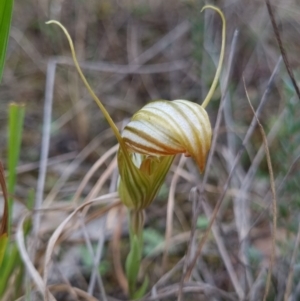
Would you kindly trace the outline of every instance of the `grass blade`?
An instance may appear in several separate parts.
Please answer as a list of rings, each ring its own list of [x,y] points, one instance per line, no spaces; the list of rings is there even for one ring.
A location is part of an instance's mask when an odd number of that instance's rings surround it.
[[[9,116],[8,135],[9,139],[8,140],[8,170],[9,174],[8,179],[8,192],[11,196],[14,192],[16,181],[16,168],[18,164],[21,144],[21,141],[23,125],[25,109],[24,105],[20,105],[13,103],[9,105]],[[13,200],[10,196],[8,199],[8,233],[10,233],[12,218]]]
[[[0,161],[0,185],[2,190],[4,201],[4,206],[3,215],[0,227],[0,268],[2,263],[2,262],[6,248],[7,243],[8,239],[8,199],[6,185],[4,173],[4,169],[2,164]]]
[[[1,81],[4,67],[6,54],[6,50],[8,41],[10,27],[12,14],[13,6],[13,0],[4,0],[0,1],[0,83]]]
[[[0,280],[0,300],[2,300],[1,297],[2,298],[5,292],[8,287],[9,280],[12,274],[16,267],[21,267],[21,259],[16,244],[8,244],[7,247],[4,257],[3,263],[1,267],[0,273],[1,277]]]

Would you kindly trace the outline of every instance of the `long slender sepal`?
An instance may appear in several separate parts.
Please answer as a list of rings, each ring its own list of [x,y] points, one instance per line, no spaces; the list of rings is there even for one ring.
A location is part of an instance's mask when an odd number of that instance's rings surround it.
[[[76,68],[82,80],[88,91],[92,97],[99,107],[106,119],[113,131],[119,143],[122,144],[122,139],[120,135],[119,131],[106,109],[91,87],[90,86],[79,65],[74,47],[73,42],[66,28],[59,22],[54,20],[51,20],[45,23],[48,25],[51,24],[55,24],[59,26],[63,31],[69,43],[70,48],[73,60]]]
[[[220,76],[225,52],[226,32],[226,21],[224,15],[220,9],[214,6],[210,5],[206,5],[202,8],[201,12],[206,9],[209,8],[215,10],[220,16],[222,20],[222,41],[220,55],[218,65],[214,79],[209,91],[205,99],[202,104],[202,108],[207,108],[206,107],[210,101],[215,90]]]

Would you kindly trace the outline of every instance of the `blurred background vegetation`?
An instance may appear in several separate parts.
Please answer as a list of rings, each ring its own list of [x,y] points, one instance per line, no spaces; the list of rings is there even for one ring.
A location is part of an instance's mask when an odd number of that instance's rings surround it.
[[[201,104],[213,79],[220,48],[221,22],[215,13],[208,10],[201,14],[200,9],[207,3],[218,6],[224,12],[227,22],[227,42],[223,75],[220,86],[208,108],[211,121],[214,128],[221,98],[225,101],[212,164],[205,187],[205,201],[197,222],[197,236],[201,237],[208,225],[210,214],[222,192],[234,161],[253,117],[244,89],[243,76],[252,103],[256,109],[265,96],[266,102],[259,117],[267,135],[274,172],[278,207],[276,239],[276,257],[273,267],[271,287],[268,300],[300,300],[300,255],[296,252],[299,244],[300,188],[300,111],[299,102],[284,65],[280,60],[280,53],[264,1],[229,0],[225,1],[159,0],[24,0],[15,2],[5,68],[0,89],[0,157],[7,170],[8,164],[7,156],[9,103],[25,104],[24,125],[14,198],[14,209],[11,240],[15,240],[18,223],[32,206],[32,202],[41,174],[39,161],[44,137],[43,128],[51,116],[47,174],[41,196],[45,210],[37,221],[36,213],[30,216],[32,233],[26,238],[31,260],[42,276],[47,244],[53,232],[72,210],[85,201],[101,176],[111,168],[111,172],[96,197],[116,190],[118,172],[109,160],[97,170],[85,186],[78,201],[74,201],[74,196],[82,180],[96,161],[115,145],[116,141],[101,113],[88,94],[74,69],[66,39],[57,27],[44,24],[51,19],[58,20],[68,29],[73,39],[78,57],[92,86],[120,128],[124,126],[130,117],[145,104],[154,99],[187,99]],[[272,212],[269,174],[260,130],[256,127],[231,180],[215,222],[216,231],[211,233],[194,270],[192,279],[198,286],[183,296],[187,300],[262,300],[271,253],[272,234]],[[54,249],[48,284],[57,300],[94,300],[91,296],[103,300],[127,300],[121,270],[128,252],[128,232],[125,211],[119,207],[110,210],[106,217],[101,206],[95,206],[83,217],[71,220]],[[169,189],[179,158],[156,200],[147,211],[144,257],[142,273],[149,276],[150,288],[180,261],[187,251],[193,213],[193,188],[201,183],[203,177],[189,158],[180,169],[176,187],[173,224],[167,264],[162,268]],[[272,3],[274,13],[291,66],[297,81],[299,77],[300,21],[299,3],[295,0],[285,1],[277,0]],[[22,266],[21,272],[23,276],[17,292],[8,286],[1,300],[14,300],[27,294],[28,300],[42,300],[29,273],[25,273]],[[148,295],[147,300],[177,300],[175,284],[179,282],[183,271],[182,266]],[[83,296],[70,288],[76,287],[90,295]],[[12,273],[8,283],[14,283],[17,274]],[[226,87],[226,73],[230,67],[231,73]],[[56,81],[51,89],[51,77]],[[230,64],[230,53],[234,57]]]

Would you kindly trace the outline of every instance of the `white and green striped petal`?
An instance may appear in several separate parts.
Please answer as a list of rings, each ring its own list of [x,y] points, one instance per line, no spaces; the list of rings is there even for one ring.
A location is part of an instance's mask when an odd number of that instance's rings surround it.
[[[204,170],[207,154],[210,148],[212,131],[208,115],[203,107],[195,103],[185,100],[178,100],[170,101],[160,100],[149,103],[145,106],[134,115],[129,123],[125,128],[122,134],[123,139],[130,150],[142,154],[156,156],[173,155],[182,153],[195,159],[201,171]]]

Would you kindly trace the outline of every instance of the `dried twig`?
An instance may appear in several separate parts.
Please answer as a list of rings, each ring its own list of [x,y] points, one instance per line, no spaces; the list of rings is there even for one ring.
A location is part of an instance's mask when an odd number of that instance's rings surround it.
[[[288,301],[291,293],[293,281],[294,271],[294,267],[296,260],[299,246],[300,240],[300,223],[299,223],[297,236],[296,239],[294,248],[290,264],[289,271],[286,288],[284,296],[284,301]]]
[[[266,271],[264,267],[262,267],[259,272],[257,277],[249,291],[247,298],[247,300],[252,301],[254,301],[261,300],[262,296],[262,292],[265,284],[265,281]]]
[[[131,64],[124,65],[99,61],[94,62],[84,61],[80,62],[80,68],[84,69],[102,72],[112,73],[124,76],[130,74],[138,74],[142,75],[159,73],[172,72],[179,70],[185,69],[191,65],[184,60],[175,60],[173,61],[160,63],[143,65],[142,63],[138,62],[138,64]],[[56,58],[57,64],[69,66],[74,66],[73,60],[68,57],[60,56]]]
[[[231,46],[230,54],[230,58],[223,92],[219,109],[216,123],[214,128],[213,139],[210,152],[207,161],[207,163],[202,183],[199,190],[201,196],[204,192],[205,187],[208,177],[208,172],[212,163],[213,155],[217,140],[218,135],[217,134],[219,130],[220,125],[222,118],[222,112],[224,104],[225,97],[227,92],[228,84],[230,76],[231,68],[236,45],[237,37],[237,31],[234,35]],[[201,252],[198,247],[197,253],[193,258],[190,264],[189,260],[191,260],[188,255],[186,264],[189,264],[189,266],[184,276],[184,279],[187,280],[190,276],[193,268]],[[191,239],[189,245],[189,249],[191,249],[191,245],[194,240],[197,220],[200,208],[200,201],[193,216],[192,230],[191,235]],[[206,232],[203,237],[202,241],[206,241],[212,224],[215,217],[213,212],[212,219],[208,228]],[[188,254],[190,254],[190,250],[188,250]]]
[[[106,161],[109,157],[116,153],[116,152],[118,148],[118,144],[106,151],[98,160],[97,160],[86,174],[78,187],[78,188],[75,194],[74,194],[72,202],[73,202],[78,205],[78,201],[83,191],[87,184],[94,174]]]
[[[269,150],[267,138],[264,130],[258,118],[252,105],[247,91],[245,82],[243,77],[246,96],[252,111],[259,127],[262,136],[266,154],[268,168],[270,176],[270,182],[273,199],[273,218],[272,245],[272,249],[270,261],[270,265],[268,273],[266,286],[264,295],[263,300],[266,301],[270,286],[271,282],[272,269],[274,264],[275,258],[275,251],[276,253],[275,247],[276,239],[277,217],[277,210],[276,191],[274,178],[272,164]]]
[[[274,32],[279,46],[280,50],[282,56],[288,73],[293,85],[297,95],[300,101],[300,91],[294,76],[291,69],[286,53],[285,48],[284,50],[283,44],[281,39],[279,30],[277,25],[275,19],[270,2],[270,0],[265,0],[268,11],[271,21]]]
[[[72,291],[75,292],[76,296],[81,300],[83,299],[89,301],[97,301],[100,299],[97,299],[90,295],[86,292],[76,287],[72,287]],[[62,283],[60,284],[49,285],[49,288],[53,291],[60,292],[64,291],[68,291],[70,290],[70,286],[67,284]]]
[[[80,206],[75,210],[58,226],[52,235],[48,243],[45,256],[44,269],[44,273],[43,278],[44,286],[45,290],[47,286],[48,275],[48,271],[51,261],[51,259],[54,247],[63,230],[68,223],[78,212],[82,211],[85,207],[95,203],[96,201],[92,200],[94,201],[87,202],[83,204]],[[99,200],[109,199],[113,199],[117,197],[117,193],[112,193],[107,195],[103,195]]]
[[[92,273],[90,279],[88,290],[88,293],[92,295],[94,291],[95,284],[97,279],[99,286],[101,298],[103,301],[107,301],[105,290],[100,273],[98,268],[100,264],[100,261],[102,256],[105,239],[106,219],[106,214],[102,219],[100,224],[99,227],[99,236],[96,251],[93,257],[93,268]]]
[[[50,60],[47,67],[46,87],[45,92],[44,117],[43,129],[42,142],[40,162],[39,173],[37,185],[35,205],[35,209],[40,209],[42,205],[43,199],[44,189],[47,167],[48,158],[50,141],[51,127],[52,106],[53,100],[54,87],[56,66],[56,60]],[[41,212],[36,212],[38,213],[34,216],[33,227],[33,233],[36,239],[41,220]]]
[[[251,288],[253,281],[253,277],[249,265],[249,261],[247,253],[248,245],[249,243],[247,237],[248,230],[250,227],[250,217],[251,213],[249,208],[251,203],[247,201],[247,194],[242,191],[242,183],[245,176],[244,170],[242,166],[237,166],[236,175],[232,179],[231,184],[231,188],[241,189],[239,194],[233,199],[233,205],[234,219],[239,240],[239,249],[238,253],[239,259],[242,264],[237,272],[239,276],[239,280],[244,291],[246,291],[246,285]],[[234,128],[234,123],[232,119],[232,105],[231,100],[229,97],[229,93],[227,93],[226,105],[224,108],[224,118],[227,135],[227,146],[224,150],[223,154],[225,155],[226,165],[228,173],[229,173],[236,154],[236,146],[237,142],[235,134],[230,131]],[[223,83],[221,81],[221,88]]]
[[[229,301],[236,301],[238,300],[235,294],[233,293],[228,293],[222,290],[208,284],[206,284],[202,282],[188,282],[186,283],[185,283],[182,289],[184,294],[185,293],[195,293],[203,295],[209,299],[206,300],[211,300],[211,297],[215,296]],[[176,284],[175,284],[163,288],[158,291],[156,297],[146,297],[140,300],[143,301],[155,301],[158,299],[163,299],[168,298],[169,301],[171,296],[175,296],[179,292],[180,288],[180,285]]]
[[[72,152],[66,153],[49,158],[48,161],[47,166],[51,166],[60,164],[61,163],[75,158],[76,154],[77,154],[75,150],[74,152]],[[26,173],[34,170],[38,168],[39,166],[39,162],[37,161],[35,162],[33,162],[20,165],[16,168],[16,173],[19,174]]]
[[[167,265],[167,259],[170,240],[171,236],[172,236],[173,220],[173,214],[175,199],[175,192],[177,184],[179,177],[178,170],[183,167],[184,164],[186,160],[186,156],[182,155],[179,163],[177,168],[174,173],[170,187],[168,199],[167,212],[166,226],[165,237],[165,248],[163,256],[162,265],[163,271],[166,269]]]
[[[45,294],[45,298],[48,300],[55,300],[55,299],[52,294],[48,291],[48,289],[44,283],[39,273],[34,266],[33,262],[32,262],[26,249],[24,238],[24,233],[23,229],[24,227],[24,223],[27,217],[28,216],[24,214],[19,223],[18,226],[16,234],[16,239],[20,255],[30,275],[36,284],[39,291],[43,294]]]
[[[123,291],[127,296],[128,293],[128,284],[127,279],[125,275],[121,260],[121,246],[120,242],[122,231],[122,227],[125,210],[124,205],[117,210],[117,218],[116,216],[117,221],[116,225],[113,231],[111,243],[112,259],[116,278],[119,284]]]
[[[236,167],[245,149],[245,145],[249,142],[250,137],[251,137],[257,123],[257,122],[254,116],[243,140],[241,148],[240,148],[232,165],[232,168],[226,182],[223,187],[223,190],[219,198],[212,214],[212,217],[209,224],[207,229],[198,246],[197,252],[193,259],[192,263],[186,273],[184,278],[188,279],[196,262],[202,251],[202,249],[207,239],[218,211],[222,203],[225,196]],[[259,105],[256,112],[256,116],[260,116],[262,109],[266,103],[267,97],[273,83],[276,74],[277,74],[282,59],[280,57],[275,67],[267,85],[267,87],[263,95]]]
[[[219,228],[216,224],[212,224],[212,232],[213,234],[218,247],[219,252],[222,258],[227,271],[230,279],[236,292],[239,294],[237,295],[242,295],[243,291],[243,289],[240,283],[236,273],[231,262],[230,257],[226,249],[225,244],[220,232]],[[211,209],[207,202],[203,201],[202,204],[205,213],[208,219],[211,219]]]
[[[152,288],[155,289],[157,289],[157,287],[161,286],[165,283],[176,273],[181,269],[184,264],[185,257],[182,257],[172,269],[164,274],[156,283]]]
[[[83,161],[87,158],[89,154],[97,148],[102,141],[102,144],[104,140],[112,136],[111,130],[107,129],[102,132],[98,135],[90,142],[87,145],[84,149],[80,151],[73,161],[65,168],[60,177],[52,188],[48,195],[47,196],[44,200],[44,205],[50,206],[50,205],[54,200],[57,195],[71,175],[73,174]]]

